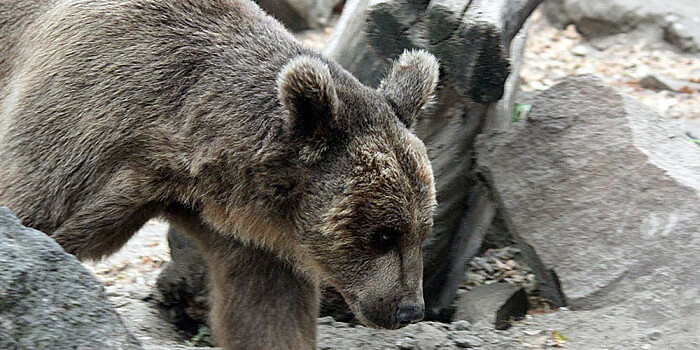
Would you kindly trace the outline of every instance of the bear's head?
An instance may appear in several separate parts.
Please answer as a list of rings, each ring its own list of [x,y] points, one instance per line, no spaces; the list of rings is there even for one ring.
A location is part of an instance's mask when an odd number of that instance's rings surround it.
[[[421,244],[431,231],[433,211],[436,205],[432,171],[424,145],[410,130],[421,110],[431,103],[438,81],[438,62],[432,55],[423,51],[408,51],[401,55],[377,90],[367,87],[333,63],[314,56],[300,56],[292,60],[281,72],[277,82],[280,101],[288,113],[289,127],[300,144],[297,158],[308,168],[308,178],[300,194],[298,239],[308,267],[341,292],[349,306],[362,323],[373,327],[398,328],[422,319],[424,311],[422,288],[423,265]]]

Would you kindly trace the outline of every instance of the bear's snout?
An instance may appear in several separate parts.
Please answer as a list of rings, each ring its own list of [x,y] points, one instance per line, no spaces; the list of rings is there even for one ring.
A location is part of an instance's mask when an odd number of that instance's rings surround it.
[[[396,321],[400,327],[402,327],[422,320],[424,316],[424,306],[416,304],[404,304],[399,306],[396,316]]]
[[[388,298],[380,298],[371,303],[367,300],[360,300],[356,314],[361,323],[374,328],[397,329],[421,321],[424,316],[424,303],[422,297],[418,299],[412,298],[399,300]]]

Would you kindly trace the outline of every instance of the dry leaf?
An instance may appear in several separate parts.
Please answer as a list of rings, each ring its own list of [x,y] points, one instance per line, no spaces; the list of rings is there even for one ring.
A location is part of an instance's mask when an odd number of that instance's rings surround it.
[[[681,93],[692,94],[696,91],[690,87],[686,85],[687,86],[684,86],[680,89],[677,91]]]
[[[555,330],[551,332],[551,334],[555,342],[557,347],[563,347],[566,342],[569,339],[566,337],[560,332],[556,330]]]

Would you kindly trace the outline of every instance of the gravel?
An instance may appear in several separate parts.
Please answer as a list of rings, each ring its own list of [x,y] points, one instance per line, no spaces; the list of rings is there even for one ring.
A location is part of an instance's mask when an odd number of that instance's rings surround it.
[[[579,74],[594,74],[601,77],[607,85],[615,86],[639,101],[655,108],[664,116],[670,119],[700,119],[700,92],[689,90],[685,93],[668,91],[657,91],[643,88],[640,83],[641,79],[650,74],[698,83],[700,82],[700,55],[683,53],[669,45],[651,38],[646,38],[638,33],[623,33],[589,41],[578,33],[572,24],[563,31],[551,26],[537,10],[532,17],[525,53],[525,59],[521,69],[522,87],[524,91],[539,91],[547,89],[568,76]]]
[[[469,267],[465,277],[465,281],[462,288],[468,290],[477,285],[497,283],[504,282],[509,284],[523,287],[529,292],[535,291],[535,277],[530,271],[529,267],[520,259],[520,250],[513,246],[507,246],[501,248],[489,249],[470,260]]]

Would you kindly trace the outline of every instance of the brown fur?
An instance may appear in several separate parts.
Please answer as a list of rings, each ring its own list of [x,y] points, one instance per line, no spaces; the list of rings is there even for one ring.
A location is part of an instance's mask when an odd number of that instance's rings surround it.
[[[24,1],[0,0],[0,153],[0,204],[10,207],[25,224],[50,234],[69,252],[82,259],[98,259],[119,249],[150,217],[164,216],[200,243],[214,281],[213,325],[216,338],[226,349],[313,349],[319,283],[324,280],[339,289],[362,323],[389,328],[400,327],[397,310],[422,310],[422,257],[419,244],[430,231],[435,197],[430,166],[422,143],[408,130],[418,114],[431,100],[438,77],[436,60],[424,51],[403,54],[378,90],[365,87],[338,65],[302,46],[280,25],[251,2],[240,0],[80,0]]]

